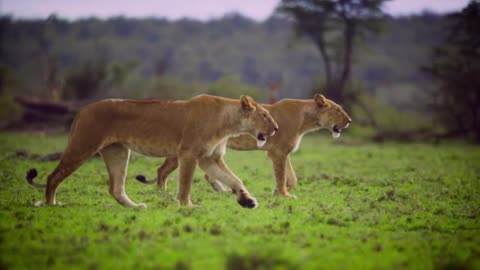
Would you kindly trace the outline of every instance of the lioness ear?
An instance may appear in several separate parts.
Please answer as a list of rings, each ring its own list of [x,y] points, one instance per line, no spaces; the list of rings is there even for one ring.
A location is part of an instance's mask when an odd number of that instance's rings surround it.
[[[242,95],[240,98],[241,106],[242,110],[246,112],[250,112],[255,111],[255,103],[253,99],[251,97]]]
[[[315,94],[313,100],[314,98],[314,100],[319,107],[323,107],[327,106],[327,102],[325,97],[323,95],[319,94]]]

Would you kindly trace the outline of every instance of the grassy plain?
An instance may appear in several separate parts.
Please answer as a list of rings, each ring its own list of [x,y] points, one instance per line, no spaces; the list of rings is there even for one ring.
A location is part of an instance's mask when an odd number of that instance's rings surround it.
[[[162,160],[134,155],[131,159],[126,191],[134,201],[147,203],[148,209],[128,209],[117,204],[108,192],[108,175],[102,160],[96,157],[84,165],[61,185],[57,197],[63,205],[54,207],[35,207],[34,202],[44,199],[44,192],[28,186],[24,180],[25,171],[35,166],[39,172],[38,182],[43,182],[57,163],[35,161],[16,156],[16,149],[25,149],[31,153],[42,154],[63,150],[67,137],[12,134],[0,134],[0,269],[480,269],[480,147],[457,143],[434,145],[429,144],[357,143],[341,138],[334,144],[329,137],[316,134],[305,138],[299,151],[291,157],[300,183],[294,193],[298,200],[283,199],[272,195],[274,184],[270,163],[263,152],[227,152],[226,161],[260,203],[257,209],[243,209],[237,204],[233,195],[214,192],[197,169],[191,198],[198,207],[188,209],[176,206],[175,195],[177,185],[176,172],[170,177],[168,193],[161,193],[153,186],[142,185],[133,179],[138,172],[153,177]]]

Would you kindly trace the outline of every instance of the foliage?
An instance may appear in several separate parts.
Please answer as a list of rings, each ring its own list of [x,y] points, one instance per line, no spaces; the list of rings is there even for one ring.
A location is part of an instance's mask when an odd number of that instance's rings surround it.
[[[126,190],[134,201],[148,203],[148,209],[132,209],[121,207],[108,193],[108,174],[102,161],[97,158],[88,161],[61,185],[57,198],[63,205],[55,207],[33,207],[34,202],[44,199],[44,192],[28,186],[24,180],[25,172],[34,166],[40,171],[39,181],[44,180],[56,162],[37,162],[14,156],[17,148],[40,154],[63,150],[67,138],[9,134],[0,134],[0,262],[1,269],[173,269],[445,269],[479,269],[480,231],[478,226],[480,201],[479,171],[480,147],[462,144],[434,145],[422,144],[359,144],[349,140],[349,129],[332,145],[329,136],[306,136],[299,151],[291,156],[300,184],[294,192],[298,197],[297,201],[272,196],[274,184],[270,162],[261,151],[238,152],[229,150],[225,159],[259,201],[259,209],[243,209],[237,204],[233,195],[213,192],[200,171],[196,172],[192,191],[195,208],[178,208],[175,198],[177,173],[172,174],[167,193],[160,193],[155,187],[143,185],[132,179],[140,172],[154,177],[161,160],[133,155],[130,163]]]
[[[261,24],[239,15],[230,16],[204,22],[192,20],[180,20],[116,18],[101,20],[93,18],[74,21],[70,21],[54,16],[46,20],[20,20],[0,16],[1,39],[0,62],[8,66],[18,84],[13,90],[17,95],[50,96],[45,85],[45,78],[48,74],[48,55],[55,59],[57,79],[65,85],[66,77],[102,56],[106,65],[107,79],[112,65],[126,65],[136,63],[119,87],[101,87],[98,96],[133,97],[151,97],[150,91],[152,83],[159,75],[165,79],[181,80],[186,83],[199,82],[211,84],[225,76],[239,77],[242,83],[262,88],[273,82],[280,85],[279,97],[302,98],[310,97],[310,89],[313,81],[319,78],[324,71],[321,58],[313,43],[307,40],[292,41],[291,22],[276,15]],[[379,90],[392,100],[406,92],[404,85],[413,92],[426,88],[422,84],[428,83],[427,76],[418,72],[418,66],[428,63],[428,51],[431,46],[438,43],[444,36],[442,29],[445,18],[438,15],[426,13],[421,15],[385,19],[382,35],[367,34],[355,42],[355,53],[352,65],[352,79],[366,83],[372,91]],[[418,100],[410,98],[407,102],[414,103]]]
[[[355,116],[355,120],[359,125],[352,125],[351,133],[358,137],[360,137],[382,141],[387,140],[391,140],[407,142],[427,140],[431,140],[437,137],[443,132],[442,128],[435,125],[430,118],[413,110],[399,110],[394,107],[388,105],[386,101],[380,97],[367,94],[356,95],[357,101],[351,107],[351,113]]]
[[[382,137],[382,140],[416,141],[428,139],[433,139],[443,132],[442,128],[435,125],[431,118],[428,115],[420,113],[415,107],[409,107],[401,103],[401,100],[387,100],[388,96],[372,93],[364,83],[355,80],[351,80],[345,89],[345,96],[354,102],[346,107],[349,114],[354,116],[354,122],[349,129],[349,132],[357,138],[370,139],[374,139]],[[314,83],[311,92],[311,96],[317,93],[321,93],[326,94],[323,87],[325,84],[323,80],[319,80]],[[400,104],[396,106],[392,106],[392,104]],[[417,93],[417,97],[421,97]]]
[[[265,97],[261,90],[253,86],[241,82],[241,80],[237,77],[229,76],[225,76],[210,84],[199,82],[195,82],[187,83],[187,82],[169,77],[158,77],[153,80],[152,87],[149,92],[150,97],[154,97],[168,99],[187,99],[199,94],[208,94],[233,98],[237,99],[242,95],[249,95],[259,101],[263,101]]]
[[[456,135],[471,135],[476,141],[480,142],[480,30],[480,2],[476,1],[471,1],[461,12],[453,13],[448,17],[451,22],[449,34],[443,45],[435,48],[431,66],[424,69],[432,75],[437,82],[437,88],[433,95],[433,108],[440,120],[449,128],[450,132]]]
[[[315,44],[320,52],[323,60],[325,76],[325,88],[329,97],[343,103],[347,98],[344,92],[347,84],[351,76],[351,68],[354,52],[355,40],[367,30],[377,30],[380,19],[385,16],[380,7],[387,0],[342,0],[338,1],[324,0],[319,1],[315,0],[283,0],[277,10],[282,13],[288,15],[294,20],[296,29],[298,33],[308,36]]]
[[[178,79],[170,78],[158,77],[153,79],[152,86],[149,92],[149,96],[152,97],[167,99],[187,99],[197,94],[203,93],[203,89],[205,88],[204,84],[200,83],[188,83]]]
[[[227,76],[218,80],[212,84],[207,92],[209,94],[228,97],[238,99],[242,95],[249,95],[257,101],[265,101],[265,93],[259,88],[242,83],[238,77],[231,76]]]
[[[15,83],[12,77],[10,70],[5,65],[0,65],[0,127],[7,123],[14,120],[19,117],[20,113],[20,108],[16,104],[13,97],[12,93]]]
[[[138,63],[133,62],[121,63],[108,63],[105,59],[89,60],[72,69],[67,73],[63,87],[63,98],[72,100],[92,99],[105,98],[122,97],[127,98],[138,97],[135,93],[135,88],[141,85],[141,82],[136,82],[132,85],[131,76]],[[128,88],[132,87],[133,91]]]
[[[64,98],[67,99],[79,100],[84,99],[89,99],[95,97],[99,93],[102,88],[102,84],[106,77],[106,63],[102,62],[95,63],[91,62],[88,62],[71,71],[71,72],[66,75],[65,82]]]

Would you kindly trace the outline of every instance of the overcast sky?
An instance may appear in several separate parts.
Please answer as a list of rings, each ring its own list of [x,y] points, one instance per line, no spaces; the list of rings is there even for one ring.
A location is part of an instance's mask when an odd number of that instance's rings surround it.
[[[226,13],[236,12],[259,21],[266,20],[280,0],[134,0],[84,0],[80,1],[70,0],[0,0],[0,11],[2,15],[9,14],[16,18],[45,18],[54,13],[62,18],[73,19],[95,16],[103,18],[120,15],[128,17],[146,17],[150,16],[174,19],[186,17],[204,20],[220,17]],[[427,10],[442,13],[458,10],[465,6],[470,0],[392,0],[385,5],[385,12],[394,15],[403,15],[417,13]]]

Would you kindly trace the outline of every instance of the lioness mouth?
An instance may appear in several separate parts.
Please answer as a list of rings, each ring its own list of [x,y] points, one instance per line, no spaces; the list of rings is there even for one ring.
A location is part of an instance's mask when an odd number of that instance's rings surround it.
[[[341,128],[340,130],[336,124],[334,127],[333,125],[332,132],[332,136],[333,138],[337,138],[340,137],[341,133]]]
[[[258,133],[257,138],[257,147],[262,147],[266,142],[267,141],[265,135],[262,133]]]

